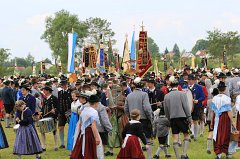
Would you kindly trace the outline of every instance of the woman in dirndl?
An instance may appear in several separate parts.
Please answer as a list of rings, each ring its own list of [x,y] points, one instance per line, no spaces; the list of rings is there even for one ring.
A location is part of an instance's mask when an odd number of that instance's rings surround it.
[[[98,159],[97,152],[97,144],[98,146],[101,142],[100,136],[97,129],[97,124],[100,124],[98,113],[92,106],[91,108],[91,103],[95,103],[95,99],[90,96],[89,101],[89,103],[84,105],[84,107],[83,107],[79,118],[80,122],[80,127],[81,131],[76,141],[76,144],[75,144],[70,158],[73,159]]]
[[[3,128],[1,124],[1,121],[0,124],[0,149],[8,148],[9,147],[6,136],[5,135]]]
[[[40,153],[42,152],[42,149],[39,138],[33,125],[32,113],[30,109],[27,107],[26,106],[25,102],[21,100],[18,100],[15,105],[16,109],[20,112],[20,116],[16,118],[16,122],[21,125],[19,127],[19,128],[17,131],[16,139],[14,145],[13,154],[18,155],[18,159],[21,159],[21,155],[31,155],[36,154],[36,159],[41,159]]]
[[[1,93],[4,86],[2,85],[4,84],[0,84],[0,121],[4,119],[4,114],[5,116],[4,112],[4,108],[3,101],[1,97]]]
[[[139,138],[140,138],[144,145],[146,145],[146,149],[150,148],[149,147],[149,145],[147,145],[147,140],[144,134],[142,125],[140,121],[140,111],[137,109],[133,109],[130,115],[131,119],[129,122],[125,127],[123,131],[122,136],[124,139],[122,146],[119,153],[117,157],[117,159],[134,159],[132,158],[141,159],[145,159],[145,157],[141,148],[141,146]]]
[[[69,125],[68,131],[67,146],[67,150],[71,150],[70,151],[73,149],[74,135],[76,127],[76,125],[78,121],[78,110],[80,109],[81,105],[81,104],[78,98],[80,95],[79,91],[75,90],[71,92],[71,94],[73,101],[71,104],[71,115]]]
[[[220,82],[218,86],[219,94],[215,96],[212,100],[211,107],[213,111],[213,116],[211,124],[211,128],[213,128],[213,129],[214,151],[216,155],[216,159],[220,159],[223,152],[227,155],[227,159],[229,157],[228,155],[228,151],[230,140],[231,126],[236,127],[233,121],[232,112],[231,102],[231,98],[225,95],[224,93],[226,89],[226,86],[224,82]]]
[[[239,94],[236,98],[236,103],[235,104],[237,112],[237,130],[240,131],[240,96]],[[240,135],[239,138],[238,145],[237,149],[240,149]]]

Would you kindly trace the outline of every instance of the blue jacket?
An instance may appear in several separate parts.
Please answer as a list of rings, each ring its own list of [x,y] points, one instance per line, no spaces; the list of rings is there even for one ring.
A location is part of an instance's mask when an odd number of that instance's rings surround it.
[[[33,95],[29,94],[25,97],[23,96],[19,98],[19,100],[23,100],[26,104],[26,107],[28,107],[34,115],[36,107],[36,99]]]
[[[15,103],[15,99],[13,95],[13,90],[12,89],[8,87],[4,87],[2,90],[2,94],[1,95],[3,102],[3,104],[7,104],[14,105]]]
[[[105,106],[109,106],[107,104],[107,100],[106,93],[104,92],[102,92],[101,97],[101,104]]]
[[[195,107],[201,107],[202,106],[202,102],[205,98],[205,96],[203,90],[201,86],[197,84],[194,84],[193,88],[192,86],[192,90],[193,98],[196,100],[198,100],[198,103],[193,106]]]

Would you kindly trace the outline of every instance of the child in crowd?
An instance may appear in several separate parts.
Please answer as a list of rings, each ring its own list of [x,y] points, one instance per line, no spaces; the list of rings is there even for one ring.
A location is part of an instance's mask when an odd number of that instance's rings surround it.
[[[147,148],[148,150],[149,146],[147,143],[147,142],[146,138],[144,134],[142,125],[140,121],[140,111],[137,109],[133,109],[130,116],[131,117],[131,121],[129,121],[128,125],[127,123],[122,133],[122,137],[124,140],[120,151],[117,157],[117,159],[129,158],[145,159],[145,157],[141,148],[140,142],[139,139],[139,137],[145,146],[146,144],[146,150]]]
[[[164,112],[164,108],[160,108],[160,110],[158,115],[159,116],[155,118],[153,124],[154,129],[154,133],[153,135],[158,138],[159,146],[157,151],[153,157],[155,159],[159,159],[159,155],[162,150],[163,150],[165,154],[165,158],[168,158],[172,156],[168,154],[168,150],[167,143],[169,132],[170,127],[170,123],[168,119],[166,117]]]

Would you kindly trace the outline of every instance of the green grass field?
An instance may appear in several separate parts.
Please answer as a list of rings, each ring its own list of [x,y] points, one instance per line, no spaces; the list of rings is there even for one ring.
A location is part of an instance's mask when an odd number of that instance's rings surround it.
[[[212,151],[212,155],[207,154],[206,151],[206,147],[207,131],[205,131],[204,137],[199,137],[197,142],[191,142],[189,146],[188,155],[190,159],[213,159],[216,157],[215,156]],[[69,157],[70,151],[66,150],[58,150],[56,153],[54,150],[54,142],[52,133],[49,133],[46,135],[47,141],[46,140],[47,146],[47,151],[41,154],[42,155],[42,159],[68,159]],[[13,159],[17,158],[16,156],[12,154],[13,150],[13,147],[16,135],[12,128],[8,129],[4,128],[10,147],[6,149],[0,150],[0,159]],[[120,150],[116,148],[115,150],[114,148],[114,156],[112,157],[106,157],[106,159],[115,159],[117,154]],[[170,146],[169,150],[169,154],[171,154],[173,159],[175,158],[172,146]],[[36,157],[32,155],[30,156],[22,156],[22,159],[33,159]],[[157,149],[158,143],[157,145],[157,140],[155,140],[153,151],[155,153]],[[240,157],[240,153],[238,152],[232,157],[235,159],[239,159]],[[67,126],[65,129],[65,144],[66,142],[67,130]],[[160,158],[164,158],[163,152],[161,152]],[[5,127],[4,122],[2,122],[3,126],[4,127]],[[221,157],[224,158],[226,157]]]

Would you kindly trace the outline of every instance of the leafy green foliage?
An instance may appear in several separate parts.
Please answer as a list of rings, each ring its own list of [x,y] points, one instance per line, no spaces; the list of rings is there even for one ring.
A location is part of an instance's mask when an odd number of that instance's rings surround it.
[[[16,63],[18,67],[27,67],[31,65],[30,61],[28,64],[28,60],[27,62],[24,58],[16,58]]]
[[[114,45],[116,42],[117,41],[113,39],[113,37],[115,34],[111,28],[110,29],[111,23],[104,19],[103,19],[96,17],[95,18],[91,17],[87,19],[86,19],[84,23],[88,28],[88,35],[86,41],[93,44],[97,44],[96,45],[98,48],[101,37],[100,35],[102,34],[102,37],[104,40],[105,41],[109,39],[111,39],[111,41]]]
[[[214,31],[210,31],[206,32],[208,33],[207,41],[208,39],[208,50],[210,53],[212,55],[217,58],[219,58],[219,62],[220,61],[222,57],[222,53],[224,49],[224,45],[225,46],[227,53],[227,55],[231,55],[231,59],[232,61],[234,60],[233,56],[239,52],[239,48],[240,36],[237,31],[233,32],[233,31],[226,32],[226,33],[220,31],[222,30],[215,29]]]
[[[180,55],[180,51],[178,46],[175,42],[173,49],[173,51],[178,58]]]
[[[27,76],[32,75],[32,66],[27,66],[29,67],[26,67],[23,71],[19,72],[19,75],[23,76]]]
[[[69,12],[65,10],[60,10],[62,11],[56,12],[54,16],[50,16],[46,18],[46,22],[45,27],[46,29],[41,38],[42,39],[49,44],[49,46],[52,51],[52,55],[56,60],[59,56],[63,67],[65,68],[67,64],[68,50],[68,40],[67,33],[68,33],[72,32],[72,28],[78,35],[77,42],[77,47],[81,48],[80,47],[83,42],[83,38],[87,36],[88,32],[88,28],[84,22],[79,20],[78,16],[74,14],[70,14]]]
[[[43,61],[46,63],[52,64],[52,61],[49,59],[47,58]]]
[[[197,41],[193,48],[192,49],[192,53],[194,53],[194,55],[197,51],[202,50],[207,50],[208,48],[208,41],[203,39],[201,39],[197,40]]]
[[[9,49],[0,48],[0,65],[1,67],[4,63],[5,62],[7,61],[10,55],[9,50]]]
[[[1,78],[3,76],[9,75],[7,74],[9,73],[13,74],[13,68],[6,67],[5,63],[8,61],[9,57],[10,56],[9,49],[0,48],[0,74]]]
[[[169,53],[168,48],[167,50],[167,46],[164,52],[164,54],[165,54]]]
[[[45,70],[45,73],[52,75],[56,75],[55,76],[58,74],[57,70],[55,66],[51,66],[50,68]]]

